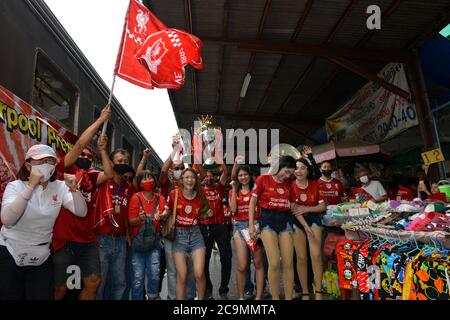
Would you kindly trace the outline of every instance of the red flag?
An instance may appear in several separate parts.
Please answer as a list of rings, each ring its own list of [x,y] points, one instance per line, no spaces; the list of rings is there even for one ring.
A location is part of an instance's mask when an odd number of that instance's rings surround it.
[[[195,36],[186,32],[176,29],[168,29],[166,30],[154,33],[148,36],[142,46],[138,51],[136,55],[143,65],[147,67],[151,77],[152,86],[159,88],[165,88],[178,89],[184,84],[185,72],[185,66],[189,64],[198,69],[203,69],[203,64],[200,51],[203,43]]]
[[[123,31],[121,43],[118,54],[114,73],[120,77],[132,83],[142,87],[152,89],[151,76],[147,70],[136,58],[137,52],[149,35],[159,31],[169,29],[142,4],[135,0],[130,0]]]

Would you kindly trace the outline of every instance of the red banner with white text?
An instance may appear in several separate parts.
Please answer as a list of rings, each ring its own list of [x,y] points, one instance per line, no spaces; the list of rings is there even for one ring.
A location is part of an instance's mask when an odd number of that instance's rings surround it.
[[[16,175],[23,163],[26,152],[32,145],[39,144],[47,144],[54,148],[59,158],[62,158],[72,147],[78,138],[73,134],[53,121],[45,117],[39,112],[27,103],[0,85],[0,188],[0,204],[7,184],[16,179]]]

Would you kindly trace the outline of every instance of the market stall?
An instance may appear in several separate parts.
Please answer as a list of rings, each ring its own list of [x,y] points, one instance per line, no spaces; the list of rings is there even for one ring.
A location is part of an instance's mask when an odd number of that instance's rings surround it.
[[[353,299],[372,300],[450,300],[450,258],[448,254],[450,250],[450,204],[441,201],[429,202],[416,199],[412,201],[397,201],[390,200],[377,204],[371,201],[359,202],[354,199],[349,202],[327,207],[327,214],[323,216],[323,225],[330,227],[339,227],[345,231],[345,237],[335,244],[335,251],[339,287],[343,298],[348,298],[353,291]],[[325,277],[324,284],[328,281]]]

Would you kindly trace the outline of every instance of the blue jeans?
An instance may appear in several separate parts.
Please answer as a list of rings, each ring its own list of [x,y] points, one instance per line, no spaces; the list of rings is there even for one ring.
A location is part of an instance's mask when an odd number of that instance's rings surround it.
[[[124,236],[117,237],[107,236],[99,236],[98,239],[99,243],[99,247],[102,281],[97,293],[97,300],[103,300],[107,299],[116,300],[121,300],[123,296],[126,286],[126,277],[125,273],[126,257],[126,241]],[[104,289],[107,287],[109,288],[109,293]]]
[[[171,241],[163,238],[164,243],[164,247],[166,260],[167,274],[168,298],[170,300],[176,300],[176,272],[174,260],[172,255],[173,243],[175,243]],[[189,300],[196,298],[196,283],[195,278],[193,272],[192,259],[188,256],[187,270],[186,291],[186,299]]]
[[[158,295],[160,267],[160,254],[161,250],[159,244],[151,251],[147,252],[141,252],[131,251],[131,262],[133,275],[133,279],[131,287],[131,300],[143,300],[145,287],[145,281],[147,277],[147,294],[148,298],[156,298]]]
[[[130,296],[131,288],[133,281],[133,276],[131,260],[132,260],[132,255],[131,248],[130,248],[127,243],[126,261],[125,272],[126,285],[123,296],[122,295],[122,300],[130,300]]]

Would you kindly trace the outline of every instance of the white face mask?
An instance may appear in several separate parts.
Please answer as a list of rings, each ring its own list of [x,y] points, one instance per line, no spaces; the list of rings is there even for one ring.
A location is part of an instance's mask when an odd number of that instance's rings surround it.
[[[182,170],[177,170],[173,172],[173,175],[174,179],[179,180],[181,178]]]
[[[362,176],[361,178],[360,176],[360,181],[365,184],[369,182],[369,180],[368,176]]]
[[[41,182],[45,182],[49,180],[55,171],[55,165],[44,163],[45,164],[37,165],[33,165],[32,168],[31,172],[36,172],[40,171],[43,175],[42,179],[41,177]]]

